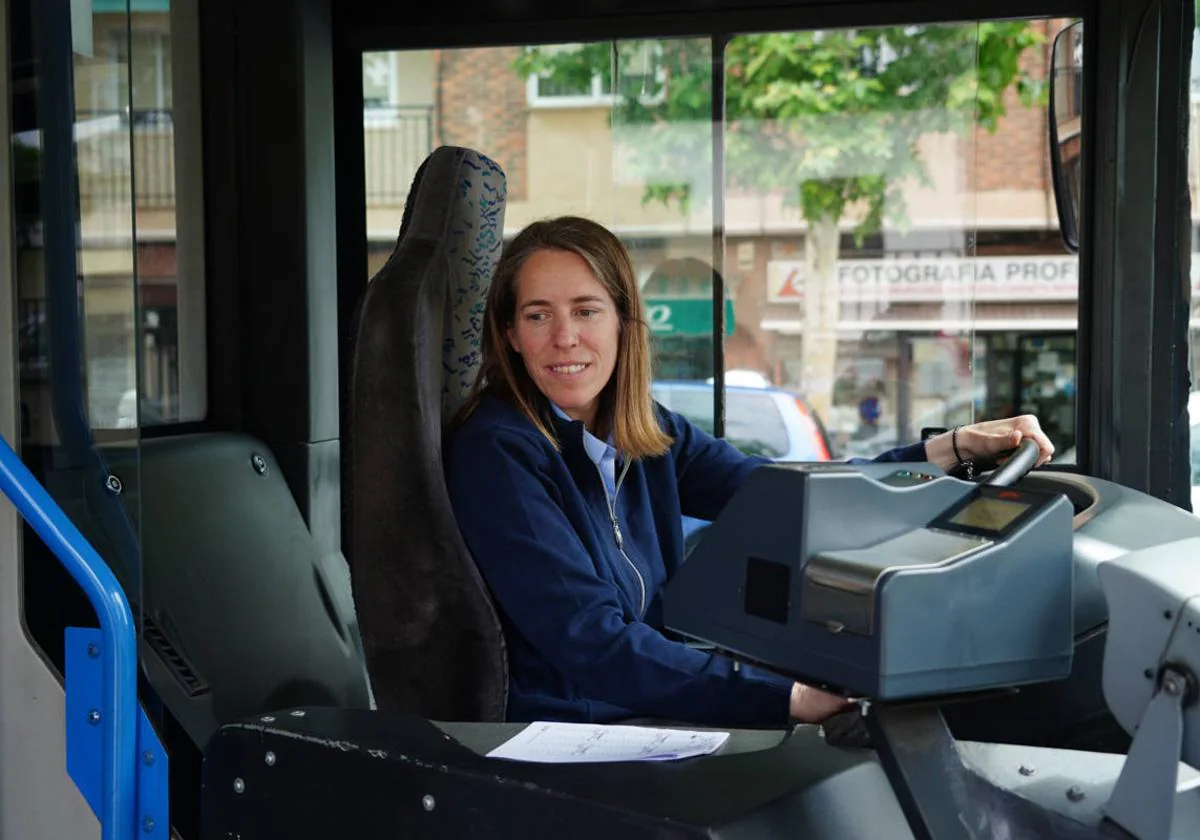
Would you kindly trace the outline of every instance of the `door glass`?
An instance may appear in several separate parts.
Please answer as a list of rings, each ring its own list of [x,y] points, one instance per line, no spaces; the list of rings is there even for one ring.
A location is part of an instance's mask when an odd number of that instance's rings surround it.
[[[124,4],[100,4],[83,16],[72,16],[70,4],[17,1],[27,8],[16,19],[29,29],[13,33],[12,149],[15,161],[16,293],[19,345],[21,455],[26,464],[114,571],[136,613],[141,600],[138,492],[140,455],[138,432],[115,421],[128,393],[137,404],[139,328],[132,169],[131,127],[123,115],[131,114],[126,63],[106,46],[107,33],[128,30],[129,15]],[[97,626],[95,615],[84,595],[32,530],[26,527],[22,552],[25,617],[31,636],[57,668],[63,667],[63,631],[66,626]],[[109,90],[114,111],[97,115],[88,97],[95,90]]]

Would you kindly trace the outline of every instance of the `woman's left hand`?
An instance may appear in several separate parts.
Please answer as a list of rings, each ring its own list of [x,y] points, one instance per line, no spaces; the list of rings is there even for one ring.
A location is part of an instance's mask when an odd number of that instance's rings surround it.
[[[1043,431],[1037,418],[1031,414],[1007,419],[988,421],[960,427],[957,431],[957,456],[954,450],[954,433],[949,431],[926,441],[926,458],[944,470],[953,469],[962,460],[992,460],[1014,449],[1026,438],[1031,438],[1038,443],[1040,451],[1038,466],[1048,462],[1056,450]]]

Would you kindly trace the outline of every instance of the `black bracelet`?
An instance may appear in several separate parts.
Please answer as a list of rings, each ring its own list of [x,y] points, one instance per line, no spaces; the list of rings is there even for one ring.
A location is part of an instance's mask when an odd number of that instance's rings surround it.
[[[976,474],[976,466],[973,460],[963,458],[957,444],[957,435],[960,427],[955,427],[952,431],[952,446],[957,463],[954,468],[948,471],[948,474],[954,477],[970,481],[975,480]]]

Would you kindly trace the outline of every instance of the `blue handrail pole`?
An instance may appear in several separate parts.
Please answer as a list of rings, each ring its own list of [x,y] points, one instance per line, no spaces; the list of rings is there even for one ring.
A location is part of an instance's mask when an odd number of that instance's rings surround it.
[[[104,646],[103,659],[105,664],[99,724],[102,728],[101,818],[102,840],[132,840],[136,837],[137,685],[137,658],[136,629],[131,609],[116,576],[32,474],[6,440],[0,439],[0,489],[55,555],[87,595],[98,617]]]

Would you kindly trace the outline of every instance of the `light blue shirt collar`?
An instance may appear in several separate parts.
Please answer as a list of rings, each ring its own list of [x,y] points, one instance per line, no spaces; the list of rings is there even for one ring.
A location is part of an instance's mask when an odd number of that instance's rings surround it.
[[[612,445],[611,433],[608,442],[601,440],[590,432],[585,426],[583,430],[583,444],[589,459],[595,463],[599,469],[605,486],[610,497],[615,494],[615,475],[617,452]],[[558,406],[550,401],[551,407],[558,416],[569,421],[574,421]]]

